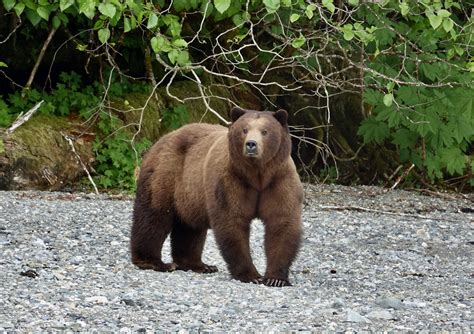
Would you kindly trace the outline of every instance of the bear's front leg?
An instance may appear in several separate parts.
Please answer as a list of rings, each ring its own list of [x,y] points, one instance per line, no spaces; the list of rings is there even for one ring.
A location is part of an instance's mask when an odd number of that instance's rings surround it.
[[[267,266],[263,281],[264,285],[280,287],[291,285],[288,278],[289,269],[297,254],[299,249],[302,233],[301,216],[302,210],[303,190],[301,184],[297,178],[296,173],[293,173],[294,177],[288,176],[275,183],[261,194],[259,206],[259,216],[265,224],[265,251],[267,259]]]
[[[214,217],[211,220],[211,224],[218,246],[223,257],[233,278],[247,283],[251,282],[257,284],[261,283],[261,276],[256,269],[251,258],[249,242],[250,230],[250,220],[238,219],[232,219],[230,222],[228,217],[220,217],[221,219]],[[216,219],[216,223],[212,225],[212,220]]]
[[[301,224],[300,220],[296,218],[292,220],[281,217],[279,220],[276,216],[274,220],[264,220],[265,226],[265,251],[267,259],[267,268],[262,283],[268,286],[282,287],[291,285],[288,278],[290,267],[297,254],[299,248],[301,236]]]

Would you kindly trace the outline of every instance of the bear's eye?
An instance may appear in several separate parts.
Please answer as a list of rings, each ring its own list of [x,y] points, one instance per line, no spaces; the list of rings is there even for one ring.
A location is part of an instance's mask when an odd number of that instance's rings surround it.
[[[244,134],[247,134],[248,133],[248,129],[246,128],[244,128],[243,131]]]
[[[263,130],[262,133],[263,136],[266,136],[267,134],[267,130]]]

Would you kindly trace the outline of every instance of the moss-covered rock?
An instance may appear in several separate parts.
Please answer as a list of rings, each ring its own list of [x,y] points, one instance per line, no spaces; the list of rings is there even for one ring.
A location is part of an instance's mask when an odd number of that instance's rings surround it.
[[[146,93],[132,93],[128,94],[122,99],[113,99],[111,106],[111,111],[117,115],[127,127],[130,131],[134,133],[138,132],[138,138],[147,138],[148,140],[155,141],[164,134],[172,130],[164,124],[165,114],[173,108],[181,104],[178,100],[168,95],[166,87],[160,87],[152,97]],[[169,93],[174,96],[183,101],[187,112],[186,123],[200,122],[211,123],[222,123],[217,116],[208,110],[201,97],[198,86],[193,81],[176,81],[169,89]],[[230,90],[215,86],[210,89],[210,94],[220,97],[209,97],[209,105],[222,116],[226,119],[229,107],[226,98],[230,98]]]
[[[59,189],[74,181],[85,172],[79,163],[69,143],[64,136],[74,137],[80,133],[80,124],[72,122],[62,118],[38,115],[19,127],[11,135],[1,131],[0,138],[3,147],[0,151],[0,190],[32,189],[51,190]],[[84,136],[73,141],[76,152],[88,167],[94,160],[91,140]]]

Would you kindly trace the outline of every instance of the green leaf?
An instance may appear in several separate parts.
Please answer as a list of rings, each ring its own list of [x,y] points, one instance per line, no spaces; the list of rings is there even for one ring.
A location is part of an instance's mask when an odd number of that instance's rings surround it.
[[[5,9],[8,11],[9,11],[15,6],[16,0],[3,0],[3,4]]]
[[[236,13],[232,18],[232,20],[235,26],[238,26],[246,22],[246,20],[245,16],[240,13]]]
[[[125,17],[124,20],[124,31],[125,33],[130,31],[131,29],[130,19],[127,17]]]
[[[61,12],[63,12],[68,8],[74,4],[74,0],[60,0],[60,8]]]
[[[322,5],[328,9],[331,13],[334,13],[336,8],[333,3],[333,0],[322,0]]]
[[[116,8],[113,4],[109,3],[101,3],[98,8],[100,13],[110,18],[112,18],[115,16],[116,12]]]
[[[314,11],[316,8],[316,6],[312,4],[311,4],[307,6],[305,10],[305,13],[309,20],[310,19],[314,16]]]
[[[105,44],[107,42],[110,37],[110,30],[107,28],[103,28],[98,31],[98,36],[101,43]]]
[[[292,0],[282,0],[281,2],[283,6],[287,7],[291,7],[292,3]]]
[[[444,9],[442,9],[437,11],[437,16],[444,18],[448,18],[451,14],[450,12]]]
[[[92,19],[94,17],[96,10],[96,4],[95,0],[77,0],[77,2],[79,5],[79,13],[81,13],[83,14],[90,19]]]
[[[294,13],[292,14],[291,14],[290,18],[290,22],[293,23],[297,21],[300,17],[300,15],[295,13]]]
[[[264,3],[268,13],[273,13],[277,11],[280,7],[280,0],[263,0],[263,4]]]
[[[358,130],[358,135],[362,135],[365,143],[373,142],[380,143],[386,138],[388,137],[389,133],[389,129],[386,124],[382,122],[378,122],[373,118],[369,118],[364,120]]]
[[[348,41],[352,40],[353,39],[355,35],[354,33],[352,24],[346,24],[340,28],[343,33],[343,38]]]
[[[429,14],[428,17],[428,18],[433,29],[436,29],[442,24],[443,18],[439,16],[433,14]]]
[[[87,45],[82,44],[78,44],[76,47],[77,50],[81,51],[85,51],[87,49]]]
[[[175,46],[184,48],[188,46],[188,43],[183,39],[177,39],[173,41],[172,44],[173,45]]]
[[[0,62],[0,67],[7,67],[9,66],[5,63],[1,61]]]
[[[49,11],[46,7],[38,7],[36,11],[37,11],[38,15],[45,20],[48,21],[50,12]]]
[[[399,5],[401,12],[402,15],[405,16],[408,14],[410,9],[408,3],[404,2],[401,2]]]
[[[214,5],[218,12],[222,14],[226,11],[227,11],[231,4],[231,0],[214,0]]]
[[[443,21],[443,27],[446,32],[450,32],[453,29],[454,25],[453,21],[449,18],[445,18]]]
[[[407,129],[401,128],[394,133],[392,142],[400,148],[402,149],[407,148],[413,148],[417,144],[418,136],[416,133]]]
[[[99,20],[95,21],[93,28],[94,30],[98,30],[104,27],[105,22],[101,19],[97,19]]]
[[[2,139],[0,139],[0,154],[4,153],[5,151],[4,143]]]
[[[299,48],[304,45],[306,41],[305,37],[301,34],[299,34],[301,35],[297,38],[293,40],[291,45],[295,48]]]
[[[189,52],[185,50],[180,50],[176,59],[176,61],[179,65],[184,66],[189,64]]]
[[[169,52],[168,53],[168,57],[171,63],[174,64],[176,63],[179,53],[179,51],[175,49],[173,49]]]
[[[383,98],[383,102],[385,106],[390,107],[392,105],[393,101],[393,94],[391,93],[387,94],[385,94]]]
[[[461,150],[457,147],[452,147],[445,149],[441,150],[442,161],[446,164],[446,168],[449,174],[453,175],[455,174],[462,175],[465,168],[467,167],[465,157]]]
[[[25,11],[26,16],[30,22],[31,22],[33,26],[35,26],[41,21],[41,17],[39,16],[37,12],[29,8],[26,8]]]
[[[348,0],[349,4],[353,6],[357,6],[359,4],[359,0],[349,0],[349,2]]]
[[[17,3],[14,8],[15,11],[18,17],[22,14],[25,8],[25,4],[23,3]]]
[[[163,21],[169,28],[170,34],[174,37],[180,37],[181,31],[181,25],[179,21],[177,16],[170,14],[166,14],[168,15],[162,16]]]
[[[55,29],[58,29],[59,28],[61,24],[61,20],[57,17],[59,16],[54,16],[52,20],[52,24]]]
[[[167,52],[171,50],[170,42],[164,37],[162,35],[158,35],[160,36],[153,37],[150,42],[153,50],[156,53],[163,52]]]
[[[155,13],[151,13],[148,19],[147,28],[150,29],[151,29],[157,26],[158,22],[158,17]]]
[[[387,122],[389,127],[392,128],[397,127],[402,121],[404,119],[402,115],[399,111],[395,110],[392,108],[383,108],[376,116],[376,120],[379,121],[385,121]],[[377,108],[377,110],[379,109],[381,108]]]

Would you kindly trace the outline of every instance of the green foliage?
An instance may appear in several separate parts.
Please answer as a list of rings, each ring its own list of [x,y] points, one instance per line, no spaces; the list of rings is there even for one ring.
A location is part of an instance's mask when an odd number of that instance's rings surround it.
[[[75,113],[85,119],[95,114],[107,87],[96,82],[88,86],[81,87],[82,79],[77,73],[60,73],[60,79],[55,88],[49,93],[43,92],[33,89],[17,92],[8,96],[5,100],[0,99],[0,127],[8,127],[14,118],[21,112],[25,112],[41,100],[45,100],[38,112],[50,115],[65,116]],[[125,190],[133,190],[135,186],[134,171],[140,160],[142,152],[150,146],[150,141],[142,140],[132,144],[132,135],[125,129],[117,118],[105,113],[100,113],[100,119],[97,126],[102,135],[97,137],[94,143],[94,147],[98,164],[96,168],[98,184],[105,188],[117,188]],[[114,81],[107,89],[109,98],[120,98],[131,92],[148,92],[150,87],[142,83],[133,83],[126,80]],[[170,116],[171,125],[180,123],[182,115],[178,112]],[[104,141],[100,138],[105,135]]]
[[[7,105],[4,101],[0,99],[0,127],[7,127],[11,125],[12,120],[12,116],[9,112],[8,106]]]
[[[401,162],[412,163],[432,180],[443,178],[449,175],[463,175],[468,173],[473,160],[472,145],[474,138],[474,122],[473,101],[474,91],[473,76],[470,64],[473,60],[463,56],[473,32],[473,23],[468,21],[465,27],[460,26],[461,4],[456,1],[434,2],[429,1],[411,2],[385,1],[383,7],[372,7],[378,16],[365,16],[367,26],[374,26],[374,40],[367,43],[367,49],[372,51],[374,59],[368,65],[374,72],[366,76],[366,86],[373,87],[364,91],[365,102],[371,106],[372,116],[365,120],[359,129],[359,133],[366,143],[374,142],[380,144],[387,141],[397,146]],[[393,45],[396,39],[403,45],[403,54],[397,57],[385,56],[392,50],[399,52]],[[392,18],[400,10],[403,17]],[[392,33],[383,27],[388,25],[392,27]],[[366,42],[360,35],[359,40]],[[421,55],[419,49],[424,51]]]
[[[168,108],[163,111],[162,121],[166,129],[173,130],[177,129],[182,126],[189,122],[189,115],[185,106],[184,105],[180,105],[172,108]]]
[[[44,100],[39,112],[47,115],[64,116],[74,113],[87,118],[100,103],[102,97],[107,89],[110,98],[123,97],[125,93],[132,92],[145,92],[149,91],[149,87],[143,83],[132,83],[126,80],[117,81],[113,81],[108,88],[96,82],[82,88],[82,77],[75,72],[67,73],[62,72],[59,76],[59,80],[54,89],[49,92],[41,92],[36,89],[32,89],[16,92],[2,99],[0,95],[0,126],[6,127],[10,125],[13,117],[15,117],[22,112],[26,112],[38,102]]]
[[[337,1],[271,0],[192,0],[158,1],[44,0],[2,0],[4,9],[17,15],[32,26],[44,29],[79,26],[93,31],[95,39],[92,43],[84,38],[76,47],[81,51],[119,49],[126,56],[131,45],[141,50],[150,45],[161,66],[186,76],[191,69],[197,72],[209,61],[213,69],[232,68],[231,75],[248,80],[259,66],[268,67],[268,73],[278,72],[272,66],[288,65],[294,78],[305,78],[325,76],[328,68],[338,73],[337,62],[364,74],[364,101],[370,114],[358,130],[365,143],[395,145],[401,162],[414,163],[419,170],[433,180],[472,173],[473,159],[472,147],[474,128],[473,102],[474,90],[473,80],[474,66],[472,42],[474,38],[474,24],[465,1],[455,0],[434,1],[430,0]],[[0,125],[8,124],[19,113],[41,99],[46,100],[40,111],[63,116],[74,110],[84,116],[101,103],[104,90],[99,86],[81,89],[72,74],[62,79],[48,98],[33,89],[0,100]],[[108,164],[129,171],[132,165],[120,165],[119,160],[128,155],[127,146],[131,139],[121,133],[117,139],[103,142],[104,166]],[[181,107],[174,107],[163,112],[163,123],[169,129],[174,129],[187,122],[187,111]],[[350,91],[359,91],[360,87],[337,83],[327,89],[336,95],[335,86]],[[226,52],[214,54],[216,36]],[[117,171],[107,171],[109,180],[119,181]],[[122,89],[121,82],[116,88],[114,81],[108,92]],[[333,56],[322,66],[325,51]],[[114,153],[115,158],[108,160],[105,155]],[[195,31],[201,35],[191,37]]]
[[[135,170],[140,163],[143,152],[151,146],[151,141],[144,139],[134,143],[130,134],[122,125],[121,121],[114,117],[105,113],[101,113],[98,126],[106,136],[104,140],[97,138],[94,143],[94,148],[98,164],[95,169],[98,175],[95,179],[100,186],[106,189],[111,188],[133,191],[135,190]]]

